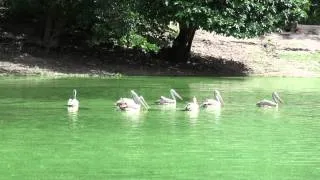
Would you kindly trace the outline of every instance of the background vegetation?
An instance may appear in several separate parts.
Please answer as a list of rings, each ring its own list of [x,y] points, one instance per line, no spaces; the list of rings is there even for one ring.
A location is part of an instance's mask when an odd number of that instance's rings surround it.
[[[260,1],[252,0],[167,0],[46,0],[0,0],[0,16],[3,26],[3,30],[9,30],[18,34],[23,34],[24,41],[44,48],[48,51],[59,48],[65,48],[71,46],[80,46],[112,48],[118,47],[139,49],[145,52],[156,52],[164,54],[164,57],[172,62],[186,62],[190,54],[191,46],[195,31],[200,28],[209,31],[242,38],[258,36],[265,33],[279,30],[301,21],[312,24],[317,24],[320,20],[320,8],[318,0],[284,0],[280,1],[268,0]]]

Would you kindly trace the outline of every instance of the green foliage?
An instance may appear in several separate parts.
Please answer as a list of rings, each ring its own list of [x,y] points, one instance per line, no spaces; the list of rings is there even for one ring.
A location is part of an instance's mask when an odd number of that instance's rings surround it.
[[[17,19],[31,19],[42,23],[44,27],[47,17],[52,16],[54,25],[59,21],[63,21],[63,31],[71,34],[77,32],[85,32],[88,36],[88,42],[91,44],[99,44],[110,43],[130,47],[138,47],[150,51],[157,51],[159,47],[169,46],[174,37],[178,34],[170,28],[170,23],[178,23],[186,27],[201,28],[205,30],[212,31],[230,36],[241,37],[251,37],[278,30],[286,25],[299,20],[307,16],[306,12],[310,4],[308,0],[231,0],[122,0],[77,0],[73,1],[65,0],[52,1],[36,0],[7,0],[9,11],[11,16]],[[313,10],[314,16],[318,16],[319,10]]]
[[[129,33],[129,34],[122,37],[119,42],[120,44],[121,45],[130,48],[139,48],[143,50],[143,51],[150,52],[158,52],[160,48],[155,44],[151,43],[144,37],[133,32]]]
[[[158,51],[161,44],[165,44],[169,36],[165,36],[165,33],[168,28],[166,25],[160,24],[156,21],[147,21],[145,17],[139,9],[140,7],[138,1],[102,1],[102,0],[98,2],[98,7],[95,12],[95,16],[97,17],[97,21],[94,25],[92,29],[93,30],[92,43],[95,44],[111,43],[115,45],[118,45],[126,47],[133,47],[140,48],[146,51]]]
[[[308,11],[308,17],[305,22],[307,24],[309,24],[320,25],[320,4],[319,0],[310,0],[310,9]]]
[[[167,22],[171,21],[175,21],[185,25],[203,29],[231,36],[240,37],[251,37],[261,35],[261,34],[274,31],[293,21],[297,21],[307,16],[305,11],[308,4],[308,0],[278,0],[280,1],[268,0],[261,1],[253,0],[205,0],[201,1],[197,0],[168,0],[166,1],[156,1],[167,5],[165,9],[157,8],[153,9],[153,12],[147,12],[153,14],[149,17],[154,17],[158,14],[164,15],[163,17],[167,18]]]

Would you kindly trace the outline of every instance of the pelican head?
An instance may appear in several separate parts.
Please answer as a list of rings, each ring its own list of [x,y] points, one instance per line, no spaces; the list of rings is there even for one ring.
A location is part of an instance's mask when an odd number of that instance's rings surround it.
[[[73,89],[73,99],[76,99],[77,92],[76,89]]]
[[[220,102],[221,106],[224,106],[224,102],[222,97],[219,91],[218,90],[214,90],[214,95],[217,101]]]
[[[183,100],[181,96],[173,89],[170,89],[170,93],[173,99],[175,100],[175,97],[180,98],[178,99]]]
[[[279,103],[283,103],[283,100],[282,100],[277,92],[273,92],[272,95],[273,101],[277,103],[278,104]]]
[[[129,91],[131,92],[133,99],[136,104],[140,104],[141,105],[146,109],[150,108],[149,107],[148,105],[142,96],[138,96],[136,92],[133,90]]]
[[[199,105],[195,96],[194,96],[192,100],[193,101],[189,103],[185,106],[184,110],[187,111],[198,111],[199,109]]]
[[[195,104],[198,104],[196,97],[194,95],[193,100],[194,105]]]

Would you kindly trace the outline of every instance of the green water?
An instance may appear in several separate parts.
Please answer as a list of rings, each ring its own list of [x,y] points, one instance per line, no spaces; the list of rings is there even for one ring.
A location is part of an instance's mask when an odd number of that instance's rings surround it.
[[[320,179],[320,90],[320,79],[286,78],[232,78],[140,77],[117,79],[50,79],[23,78],[8,79],[1,77],[0,86],[0,179],[198,179]],[[200,101],[210,96],[215,88],[220,90],[226,105],[220,112],[210,112],[200,111],[197,115],[179,110],[195,95]],[[113,103],[120,97],[128,97],[131,89],[143,95],[151,107],[150,111],[137,114],[129,114],[117,111]],[[175,88],[184,99],[177,104],[178,110],[165,110],[152,103],[162,95],[169,96],[169,88]],[[278,109],[258,109],[254,103],[264,98],[271,99],[271,92],[277,90],[285,103]],[[77,89],[81,108],[77,114],[68,113],[65,106],[73,88]]]

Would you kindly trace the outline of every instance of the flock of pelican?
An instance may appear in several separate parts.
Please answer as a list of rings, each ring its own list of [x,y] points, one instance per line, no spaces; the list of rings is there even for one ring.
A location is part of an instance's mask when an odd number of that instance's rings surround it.
[[[218,90],[214,90],[214,94],[213,98],[205,99],[199,106],[199,104],[195,96],[193,97],[191,102],[187,103],[183,110],[186,111],[199,111],[200,108],[211,110],[219,109],[224,106],[224,102],[222,96]],[[147,110],[151,108],[150,107],[142,96],[137,94],[134,90],[130,90],[131,98],[120,98],[115,104],[120,110],[125,111],[139,111],[143,109]],[[164,106],[169,106],[172,108],[176,107],[177,98],[183,101],[183,99],[173,88],[170,91],[171,98],[166,97],[162,96],[156,101],[156,104]],[[272,100],[268,100],[264,99],[255,104],[259,107],[273,107],[277,108],[279,103],[283,103],[283,101],[280,97],[277,92],[272,92]],[[79,100],[76,99],[77,93],[76,89],[73,89],[73,94],[70,98],[67,103],[68,111],[73,112],[78,111],[79,107]]]

